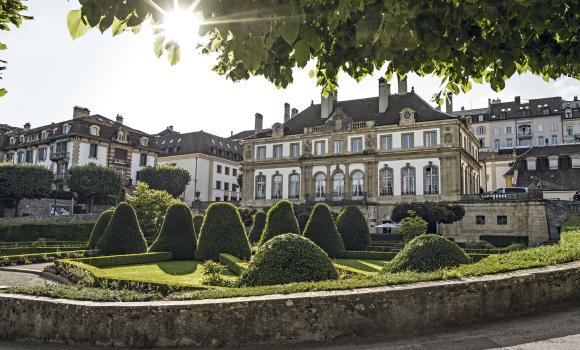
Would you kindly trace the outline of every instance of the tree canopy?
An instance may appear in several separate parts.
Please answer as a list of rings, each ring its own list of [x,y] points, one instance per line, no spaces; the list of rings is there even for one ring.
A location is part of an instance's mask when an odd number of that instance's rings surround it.
[[[70,191],[77,193],[81,202],[88,201],[89,207],[89,212],[92,212],[94,204],[96,198],[102,199],[117,195],[122,191],[122,179],[120,173],[113,169],[93,164],[80,166],[74,166],[69,169],[67,183]]]
[[[565,75],[580,79],[580,2],[576,0],[478,0],[383,0],[303,0],[299,1],[241,0],[235,1],[213,0],[180,0],[182,9],[195,4],[203,22],[198,33],[204,37],[200,46],[202,53],[216,53],[215,71],[236,82],[256,75],[264,77],[280,87],[285,87],[293,81],[292,68],[305,66],[312,59],[316,59],[316,69],[311,73],[327,93],[336,89],[338,72],[343,71],[358,81],[388,64],[386,78],[396,73],[401,76],[414,72],[420,75],[433,74],[443,79],[445,93],[470,90],[472,82],[488,82],[495,91],[503,89],[507,79],[516,73],[531,72],[547,80]],[[69,13],[68,24],[72,38],[80,37],[93,27],[103,32],[110,28],[114,36],[130,29],[136,32],[145,20],[151,19],[158,24],[162,24],[164,11],[173,9],[173,0],[124,1],[83,0],[80,8]],[[162,25],[156,28],[155,52],[159,56],[166,52],[173,65],[179,60],[179,43],[167,40]]]
[[[48,195],[51,189],[53,181],[53,173],[48,169],[44,167],[35,165],[23,164],[0,163],[0,202],[10,201],[14,202],[16,209],[15,215],[18,216],[18,206],[21,199],[36,199]]]
[[[191,176],[187,170],[173,166],[165,165],[161,165],[154,167],[148,167],[144,168],[138,172],[138,180],[148,184],[150,188],[165,191],[169,193],[174,197],[178,197],[184,193],[188,184],[191,182]]]
[[[33,18],[22,13],[28,10],[27,6],[20,0],[0,0],[0,31],[10,31],[10,24],[18,28],[24,20]],[[2,79],[1,74],[6,68],[7,61],[0,59],[0,79]],[[0,51],[7,49],[7,45],[0,41]],[[3,88],[0,88],[0,97],[6,94],[7,90]]]

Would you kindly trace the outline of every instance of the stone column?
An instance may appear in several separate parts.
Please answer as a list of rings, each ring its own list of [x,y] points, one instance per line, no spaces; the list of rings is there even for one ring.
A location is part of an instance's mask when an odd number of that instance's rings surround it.
[[[345,169],[344,173],[345,177],[345,199],[351,199],[352,197],[352,189],[350,173],[349,164],[345,164]]]

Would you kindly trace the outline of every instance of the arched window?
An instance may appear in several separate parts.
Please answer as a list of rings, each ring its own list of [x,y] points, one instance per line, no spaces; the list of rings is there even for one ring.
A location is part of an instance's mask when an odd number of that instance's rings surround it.
[[[292,199],[298,199],[300,196],[300,175],[296,174],[291,174],[289,177],[289,198]]]
[[[424,194],[432,195],[439,194],[439,176],[438,167],[433,165],[428,165],[424,170],[425,186],[424,190]]]
[[[272,199],[281,199],[283,195],[283,177],[281,174],[277,174],[273,176],[272,181]]]
[[[326,175],[320,173],[315,176],[315,199],[318,200],[324,200],[326,195]]]
[[[364,195],[363,189],[364,187],[364,176],[362,172],[360,171],[356,171],[352,174],[351,178],[352,182],[352,199],[355,200],[359,200],[363,199]]]
[[[390,168],[386,167],[380,170],[380,195],[383,196],[392,196],[393,194],[393,185],[394,181],[393,174],[393,170]]]
[[[255,195],[255,199],[265,199],[266,195],[266,176],[260,173],[256,178]]]
[[[343,173],[341,172],[337,172],[333,177],[333,194],[332,196],[333,200],[340,200],[344,199],[345,182],[345,178]]]
[[[407,167],[402,168],[402,195],[415,195],[415,187],[416,183],[415,179],[415,168],[410,166],[405,166]]]

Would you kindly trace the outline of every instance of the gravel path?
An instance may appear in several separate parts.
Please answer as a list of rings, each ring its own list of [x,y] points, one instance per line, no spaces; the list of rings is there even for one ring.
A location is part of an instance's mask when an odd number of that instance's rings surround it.
[[[0,287],[28,286],[41,286],[47,283],[51,284],[55,284],[55,282],[38,275],[32,273],[28,273],[5,271],[0,271]]]

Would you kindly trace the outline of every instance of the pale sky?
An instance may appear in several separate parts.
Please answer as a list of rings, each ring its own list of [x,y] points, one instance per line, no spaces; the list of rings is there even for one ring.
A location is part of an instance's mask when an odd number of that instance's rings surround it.
[[[0,85],[10,92],[0,99],[0,122],[18,126],[28,122],[34,127],[71,118],[74,105],[88,107],[91,111],[113,119],[118,114],[123,115],[126,125],[151,133],[159,132],[170,124],[179,132],[202,130],[222,136],[253,128],[255,112],[264,114],[264,127],[283,120],[283,103],[287,102],[300,110],[320,101],[320,89],[308,75],[310,68],[295,71],[295,82],[286,89],[278,89],[262,77],[253,77],[247,81],[234,83],[211,71],[212,57],[203,56],[192,50],[183,50],[181,63],[171,67],[165,57],[158,59],[153,53],[153,36],[146,30],[136,36],[128,32],[112,39],[110,32],[103,34],[96,30],[73,42],[66,29],[66,16],[69,10],[79,7],[77,0],[29,0],[29,14],[36,18],[25,23],[18,29],[1,33],[2,39],[8,46],[8,50],[0,53],[0,57],[8,61],[8,68]],[[489,98],[512,100],[517,94],[524,99],[552,96],[561,96],[568,100],[580,94],[580,81],[570,78],[562,78],[546,83],[539,77],[527,75],[510,78],[501,94],[495,93],[488,86],[475,84],[470,92],[454,97],[454,109],[485,107]],[[339,100],[377,96],[380,73],[359,83],[345,75],[340,77],[338,95]],[[411,75],[409,79],[409,90],[413,85],[417,93],[428,101],[439,86],[439,80],[431,77],[423,78]],[[392,93],[396,92],[396,82],[392,82]]]

